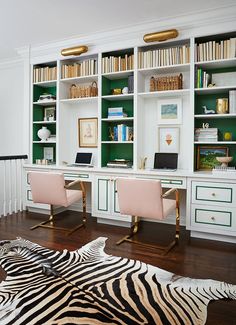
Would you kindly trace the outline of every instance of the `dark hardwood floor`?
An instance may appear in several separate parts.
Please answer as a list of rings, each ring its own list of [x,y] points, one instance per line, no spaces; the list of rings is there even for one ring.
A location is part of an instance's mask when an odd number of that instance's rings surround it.
[[[0,218],[0,240],[9,239],[13,239],[19,236],[52,249],[61,250],[65,248],[73,251],[86,243],[99,237],[104,236],[108,238],[105,251],[109,254],[136,259],[143,261],[177,274],[184,276],[196,278],[209,278],[226,282],[236,284],[236,244],[231,244],[227,243],[204,240],[190,238],[188,232],[182,226],[181,233],[180,244],[171,251],[167,256],[163,257],[158,256],[154,249],[149,249],[127,243],[117,246],[115,245],[116,241],[129,232],[127,228],[105,225],[96,223],[96,219],[89,216],[87,226],[77,231],[70,236],[66,236],[64,232],[41,228],[31,231],[29,228],[33,225],[40,222],[47,216],[34,213],[24,213]],[[236,324],[236,301],[226,300],[215,301],[209,304],[208,311],[208,317],[207,324],[218,325],[228,324],[231,325]],[[146,222],[142,224],[140,238],[151,243],[159,242],[167,240],[174,234],[174,226]],[[58,223],[62,226],[70,226],[76,222],[80,218],[77,212],[67,211],[58,215]],[[4,279],[5,275],[0,267],[0,281]]]

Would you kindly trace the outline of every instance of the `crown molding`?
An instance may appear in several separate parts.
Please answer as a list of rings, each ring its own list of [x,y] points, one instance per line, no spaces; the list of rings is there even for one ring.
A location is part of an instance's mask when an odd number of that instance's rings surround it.
[[[34,58],[33,61],[42,60],[47,59],[45,60],[64,58],[60,54],[60,50],[67,47],[76,46],[83,43],[89,47],[89,54],[97,53],[101,51],[106,51],[106,49],[116,48],[120,47],[121,48],[136,46],[142,46],[146,44],[143,40],[143,35],[147,33],[174,28],[178,29],[180,33],[179,39],[183,39],[187,37],[206,35],[205,27],[209,28],[208,34],[213,33],[221,33],[232,30],[236,30],[232,26],[236,19],[236,5],[224,6],[213,9],[195,12],[188,14],[162,18],[158,20],[142,22],[139,24],[127,26],[125,28],[102,31],[87,35],[78,35],[78,37],[73,37],[56,41],[33,46],[31,46],[30,53],[31,58]],[[26,57],[30,47],[25,47],[16,49],[20,56]]]

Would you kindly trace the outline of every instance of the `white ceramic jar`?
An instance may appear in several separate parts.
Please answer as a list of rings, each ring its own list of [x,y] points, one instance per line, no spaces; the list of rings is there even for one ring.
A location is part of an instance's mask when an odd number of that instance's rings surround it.
[[[46,126],[43,126],[42,128],[38,130],[37,134],[38,136],[41,140],[42,141],[47,141],[47,140],[49,137],[51,133],[50,130],[48,130]]]

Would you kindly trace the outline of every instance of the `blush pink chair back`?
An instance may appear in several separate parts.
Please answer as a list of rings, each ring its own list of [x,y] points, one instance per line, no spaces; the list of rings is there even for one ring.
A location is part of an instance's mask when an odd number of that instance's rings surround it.
[[[139,216],[144,218],[157,219],[164,219],[176,206],[175,200],[162,198],[162,191],[161,182],[158,180],[149,180],[126,178],[118,178],[116,182],[117,186],[118,200],[121,214],[129,215],[134,216]]]
[[[80,200],[82,197],[82,191],[76,190],[65,190],[65,184],[64,175],[61,173],[36,172],[29,172],[29,180],[31,188],[32,196],[34,203],[41,203],[53,205],[60,205],[66,207],[75,202]]]

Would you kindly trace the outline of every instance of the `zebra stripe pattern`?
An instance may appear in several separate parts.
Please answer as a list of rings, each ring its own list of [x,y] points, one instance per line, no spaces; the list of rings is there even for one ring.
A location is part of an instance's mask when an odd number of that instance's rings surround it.
[[[0,284],[0,324],[29,325],[37,324],[42,325],[81,324],[85,325],[120,324],[126,325],[145,324],[172,324],[192,325],[205,324],[207,315],[207,306],[210,301],[225,298],[236,299],[236,286],[212,280],[203,280],[180,277],[156,267],[134,260],[108,255],[104,251],[106,238],[101,237],[78,250],[71,252],[65,250],[61,252],[48,249],[20,238],[10,241],[0,241],[0,262],[7,275],[7,279]]]

